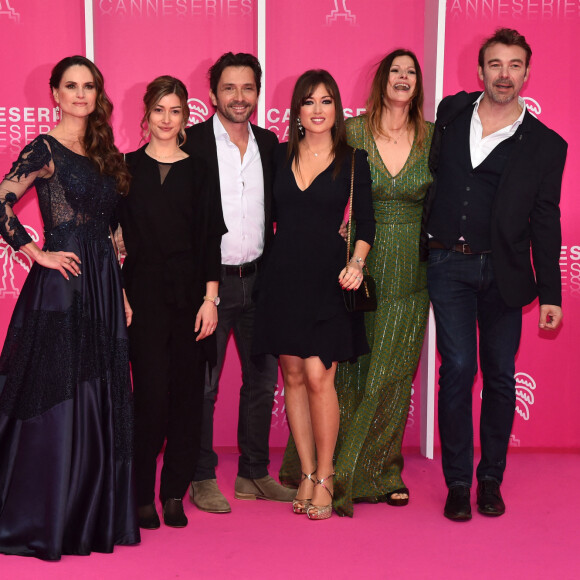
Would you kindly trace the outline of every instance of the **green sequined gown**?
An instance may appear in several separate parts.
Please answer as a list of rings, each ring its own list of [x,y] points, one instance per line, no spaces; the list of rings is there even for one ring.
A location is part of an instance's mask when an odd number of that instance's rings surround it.
[[[432,179],[428,167],[428,156],[434,125],[426,122],[427,135],[424,146],[420,149],[415,141],[405,165],[395,177],[391,176],[381,158],[373,138],[367,131],[364,117],[356,117],[346,121],[349,145],[367,150],[373,183],[372,188],[376,227],[375,243],[367,259],[368,267],[377,284],[378,311],[365,314],[367,337],[372,350],[370,354],[360,357],[356,364],[339,363],[335,382],[340,406],[340,427],[335,455],[335,485],[334,508],[341,515],[353,516],[353,500],[377,502],[386,500],[386,494],[405,487],[401,475],[403,464],[401,445],[410,403],[412,379],[416,369],[422,345],[429,307],[426,278],[426,263],[419,262],[419,243],[423,201]],[[280,472],[280,480],[296,486],[300,480],[300,467],[292,438],[290,439]]]

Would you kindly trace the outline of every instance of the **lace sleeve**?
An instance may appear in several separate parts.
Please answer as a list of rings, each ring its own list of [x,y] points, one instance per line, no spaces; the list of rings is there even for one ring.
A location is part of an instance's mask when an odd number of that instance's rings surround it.
[[[10,246],[17,250],[22,246],[32,241],[24,227],[13,212],[13,206],[33,184],[35,179],[41,177],[46,177],[50,171],[51,159],[51,153],[44,139],[37,137],[34,141],[25,147],[7,175],[0,184],[0,234]]]

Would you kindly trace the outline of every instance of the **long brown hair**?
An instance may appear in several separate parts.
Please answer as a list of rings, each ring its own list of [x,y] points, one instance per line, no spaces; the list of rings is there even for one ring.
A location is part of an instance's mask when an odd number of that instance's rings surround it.
[[[87,156],[97,167],[102,175],[112,176],[116,180],[117,189],[123,196],[129,191],[130,175],[126,167],[123,156],[115,146],[113,132],[110,122],[113,106],[105,91],[103,75],[92,61],[80,55],[74,55],[63,59],[56,64],[52,71],[49,83],[51,88],[55,90],[59,88],[64,73],[72,66],[83,66],[89,69],[93,77],[97,94],[95,108],[88,118],[84,136],[82,140],[83,147]]]
[[[148,84],[143,99],[145,110],[144,115],[140,124],[143,134],[143,138],[147,140],[149,133],[148,124],[150,116],[153,110],[162,98],[171,94],[175,94],[179,99],[183,114],[182,125],[179,132],[179,146],[183,145],[186,141],[186,137],[185,128],[189,118],[188,92],[183,82],[176,78],[168,75],[163,75],[155,79]]]
[[[305,72],[298,78],[293,91],[290,109],[288,147],[287,154],[289,159],[294,156],[295,169],[299,170],[299,142],[303,138],[298,129],[297,121],[299,117],[300,109],[304,103],[314,92],[320,84],[324,85],[335,104],[336,119],[332,131],[333,146],[332,150],[335,160],[335,167],[333,173],[333,179],[337,176],[347,151],[346,131],[343,108],[339,90],[336,82],[327,70],[313,69]]]
[[[408,56],[413,60],[416,71],[416,87],[409,106],[409,122],[417,136],[417,143],[420,148],[423,146],[426,134],[423,112],[424,93],[422,71],[416,56],[412,51],[405,49],[397,49],[386,55],[379,64],[372,83],[370,93],[366,105],[366,113],[367,129],[374,135],[387,136],[381,127],[382,114],[385,107],[384,98],[388,82],[390,70],[394,59],[401,56]]]

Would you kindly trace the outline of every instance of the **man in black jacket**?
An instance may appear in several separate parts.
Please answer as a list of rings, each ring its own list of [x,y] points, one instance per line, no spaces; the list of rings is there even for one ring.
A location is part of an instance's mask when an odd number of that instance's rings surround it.
[[[241,452],[235,486],[235,498],[240,499],[263,499],[291,502],[296,492],[282,486],[268,475],[269,453],[269,438],[273,402],[278,373],[277,361],[273,356],[251,357],[251,348],[255,305],[252,295],[262,255],[273,235],[273,225],[271,212],[272,152],[279,142],[274,134],[250,123],[249,119],[256,108],[260,91],[262,71],[258,60],[251,54],[230,52],[223,55],[209,70],[211,100],[217,113],[205,122],[186,129],[187,141],[184,148],[190,155],[204,158],[220,192],[224,218],[229,232],[223,236],[221,248],[222,258],[220,297],[205,296],[219,308],[217,332],[217,364],[206,379],[203,417],[201,450],[195,476],[190,488],[190,498],[199,509],[213,513],[226,513],[231,511],[230,505],[217,486],[215,470],[218,458],[213,449],[213,417],[219,382],[229,336],[232,329],[239,353],[242,369],[238,426],[238,442]]]
[[[559,260],[561,241],[559,202],[567,145],[563,139],[528,113],[519,93],[529,74],[530,48],[524,37],[512,29],[500,29],[480,46],[478,74],[484,85],[484,93],[459,93],[443,100],[439,106],[430,162],[435,179],[425,203],[423,249],[429,251],[428,286],[436,321],[437,343],[442,362],[439,383],[439,421],[444,477],[449,490],[443,515],[457,522],[471,519],[470,493],[473,471],[472,387],[477,368],[477,326],[479,330],[479,357],[483,378],[480,430],[481,458],[476,470],[478,512],[490,516],[501,516],[506,509],[500,491],[515,408],[515,359],[521,335],[522,308],[539,296],[540,308],[539,328],[554,331],[562,320]]]

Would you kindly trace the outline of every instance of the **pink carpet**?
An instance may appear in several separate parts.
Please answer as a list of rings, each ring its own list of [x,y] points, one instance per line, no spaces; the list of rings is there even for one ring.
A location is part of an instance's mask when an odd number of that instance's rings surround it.
[[[95,554],[88,557],[67,556],[57,563],[42,562],[35,559],[0,555],[0,576],[1,580],[106,579],[269,579],[317,580],[354,578],[373,579],[494,579],[547,579],[570,580],[580,578],[580,538],[578,522],[580,515],[580,453],[510,452],[503,492],[508,512],[501,518],[486,518],[476,513],[469,523],[453,523],[442,516],[445,493],[439,460],[429,461],[413,451],[407,454],[405,480],[411,491],[411,503],[403,508],[380,505],[356,504],[354,519],[334,517],[327,521],[314,522],[292,514],[289,504],[233,500],[237,455],[225,450],[220,455],[218,479],[233,508],[231,515],[203,514],[187,501],[185,509],[191,524],[181,531],[163,526],[157,531],[143,531],[140,546],[117,548],[113,554]],[[282,458],[279,450],[273,453],[271,472],[275,474]]]

